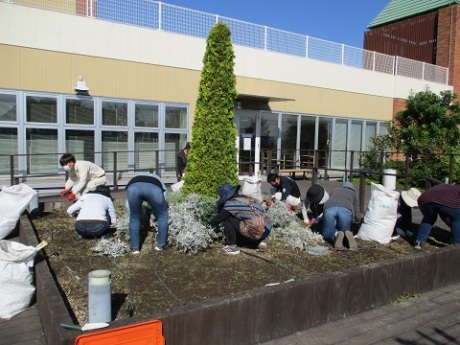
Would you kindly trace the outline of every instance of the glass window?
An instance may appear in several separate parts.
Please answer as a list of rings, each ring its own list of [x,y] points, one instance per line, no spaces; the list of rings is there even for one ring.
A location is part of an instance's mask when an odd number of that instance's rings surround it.
[[[135,126],[140,127],[158,128],[158,105],[136,104],[135,109]]]
[[[249,172],[250,166],[253,167],[253,163],[252,163],[255,159],[255,140],[257,117],[257,112],[245,111],[240,110],[235,114],[235,118],[237,121],[239,137],[239,150],[238,154],[239,162],[239,174],[248,174]],[[266,151],[261,150],[262,161],[267,155]]]
[[[127,126],[127,103],[115,102],[108,102],[104,101],[102,104],[102,124],[112,126]]]
[[[66,133],[66,152],[70,152],[76,155],[80,159],[89,161],[94,162],[95,158],[94,132],[87,130],[66,130],[65,135]]]
[[[33,174],[40,173],[56,173],[59,166],[57,153],[58,151],[58,132],[54,129],[31,129],[29,127],[26,131],[26,141],[28,157],[27,164],[27,173]]]
[[[141,170],[150,169],[156,169],[157,167],[156,163],[157,159],[156,154],[159,152],[153,150],[158,150],[159,144],[158,133],[148,133],[138,132],[134,134],[135,146],[135,153],[136,151],[135,160],[135,169],[143,169]]]
[[[312,116],[301,116],[300,135],[300,166],[313,166],[314,160],[315,138],[315,128],[316,118]]]
[[[180,150],[182,150],[185,146],[187,138],[187,134],[180,134],[166,133],[165,136],[165,171],[175,171],[176,166],[177,156]]]
[[[373,148],[373,144],[371,142],[371,138],[375,137],[377,134],[377,123],[373,122],[366,122],[366,128],[364,141],[364,145],[363,150],[366,151],[372,148]]]
[[[0,174],[10,174],[10,155],[14,155],[18,153],[18,138],[17,129],[11,128],[1,128],[0,131]],[[18,169],[17,155],[14,159],[14,168]],[[16,170],[14,174],[18,173]]]
[[[167,106],[165,108],[165,127],[168,128],[174,128],[187,129],[187,107]]]
[[[352,120],[350,132],[351,130],[349,141],[349,145],[348,150],[353,151],[354,151],[353,162],[353,167],[354,169],[358,168],[359,164],[360,153],[362,149],[361,145],[362,141],[363,127],[363,121],[353,121]]]
[[[330,166],[330,151],[331,147],[332,127],[332,119],[328,118],[319,118],[318,137],[317,139],[318,143],[318,165],[321,167]]]
[[[334,131],[332,138],[332,143],[331,168],[344,169],[346,165],[347,141],[348,120],[336,120],[335,124]]]
[[[282,114],[281,137],[281,151],[282,166],[288,168],[297,166],[297,154],[296,150],[297,146],[297,123],[298,115],[294,115]]]
[[[118,170],[126,170],[128,167],[128,136],[127,132],[103,131],[102,134],[102,168],[106,170],[106,172],[114,170],[114,152],[117,152],[117,157],[116,162]]]
[[[90,125],[94,124],[94,103],[92,98],[86,97],[82,97],[82,99],[66,99],[66,124],[86,124]]]
[[[52,123],[57,123],[57,100],[56,98],[36,96],[26,96],[26,116],[27,122]]]
[[[16,96],[14,95],[4,94],[0,94],[0,121],[16,121],[17,119],[17,113]]]

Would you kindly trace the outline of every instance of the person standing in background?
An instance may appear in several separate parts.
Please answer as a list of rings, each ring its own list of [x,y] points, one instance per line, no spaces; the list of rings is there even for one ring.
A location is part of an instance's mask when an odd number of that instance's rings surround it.
[[[190,142],[187,142],[187,143],[184,149],[179,152],[177,156],[176,168],[176,172],[177,182],[181,181],[184,175],[185,169],[187,165],[187,159],[188,151],[190,150],[191,146]]]

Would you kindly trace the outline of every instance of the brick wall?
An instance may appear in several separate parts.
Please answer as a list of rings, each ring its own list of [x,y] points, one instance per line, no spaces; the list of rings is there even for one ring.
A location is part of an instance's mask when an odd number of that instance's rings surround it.
[[[445,67],[449,67],[449,84],[453,85],[455,93],[460,93],[460,5],[457,4],[439,9],[438,14],[438,30],[437,41],[436,64]]]

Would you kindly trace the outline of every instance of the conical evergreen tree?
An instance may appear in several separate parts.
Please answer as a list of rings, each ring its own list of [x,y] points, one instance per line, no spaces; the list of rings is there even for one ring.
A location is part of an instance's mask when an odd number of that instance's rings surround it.
[[[208,36],[197,100],[194,123],[192,127],[192,147],[188,156],[188,162],[182,192],[186,195],[192,193],[209,196],[216,196],[218,187],[228,181],[234,185],[238,183],[237,154],[235,143],[237,132],[234,117],[234,103],[237,96],[236,85],[236,78],[234,74],[234,53],[230,30],[226,24],[218,23],[213,27]]]

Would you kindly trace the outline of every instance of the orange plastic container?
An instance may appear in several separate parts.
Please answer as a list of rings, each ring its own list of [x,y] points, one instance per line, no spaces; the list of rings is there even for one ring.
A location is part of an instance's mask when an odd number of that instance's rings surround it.
[[[105,330],[81,335],[76,338],[75,345],[122,345],[126,344],[133,345],[164,345],[165,341],[162,332],[162,323],[158,320],[153,320],[151,321]]]

